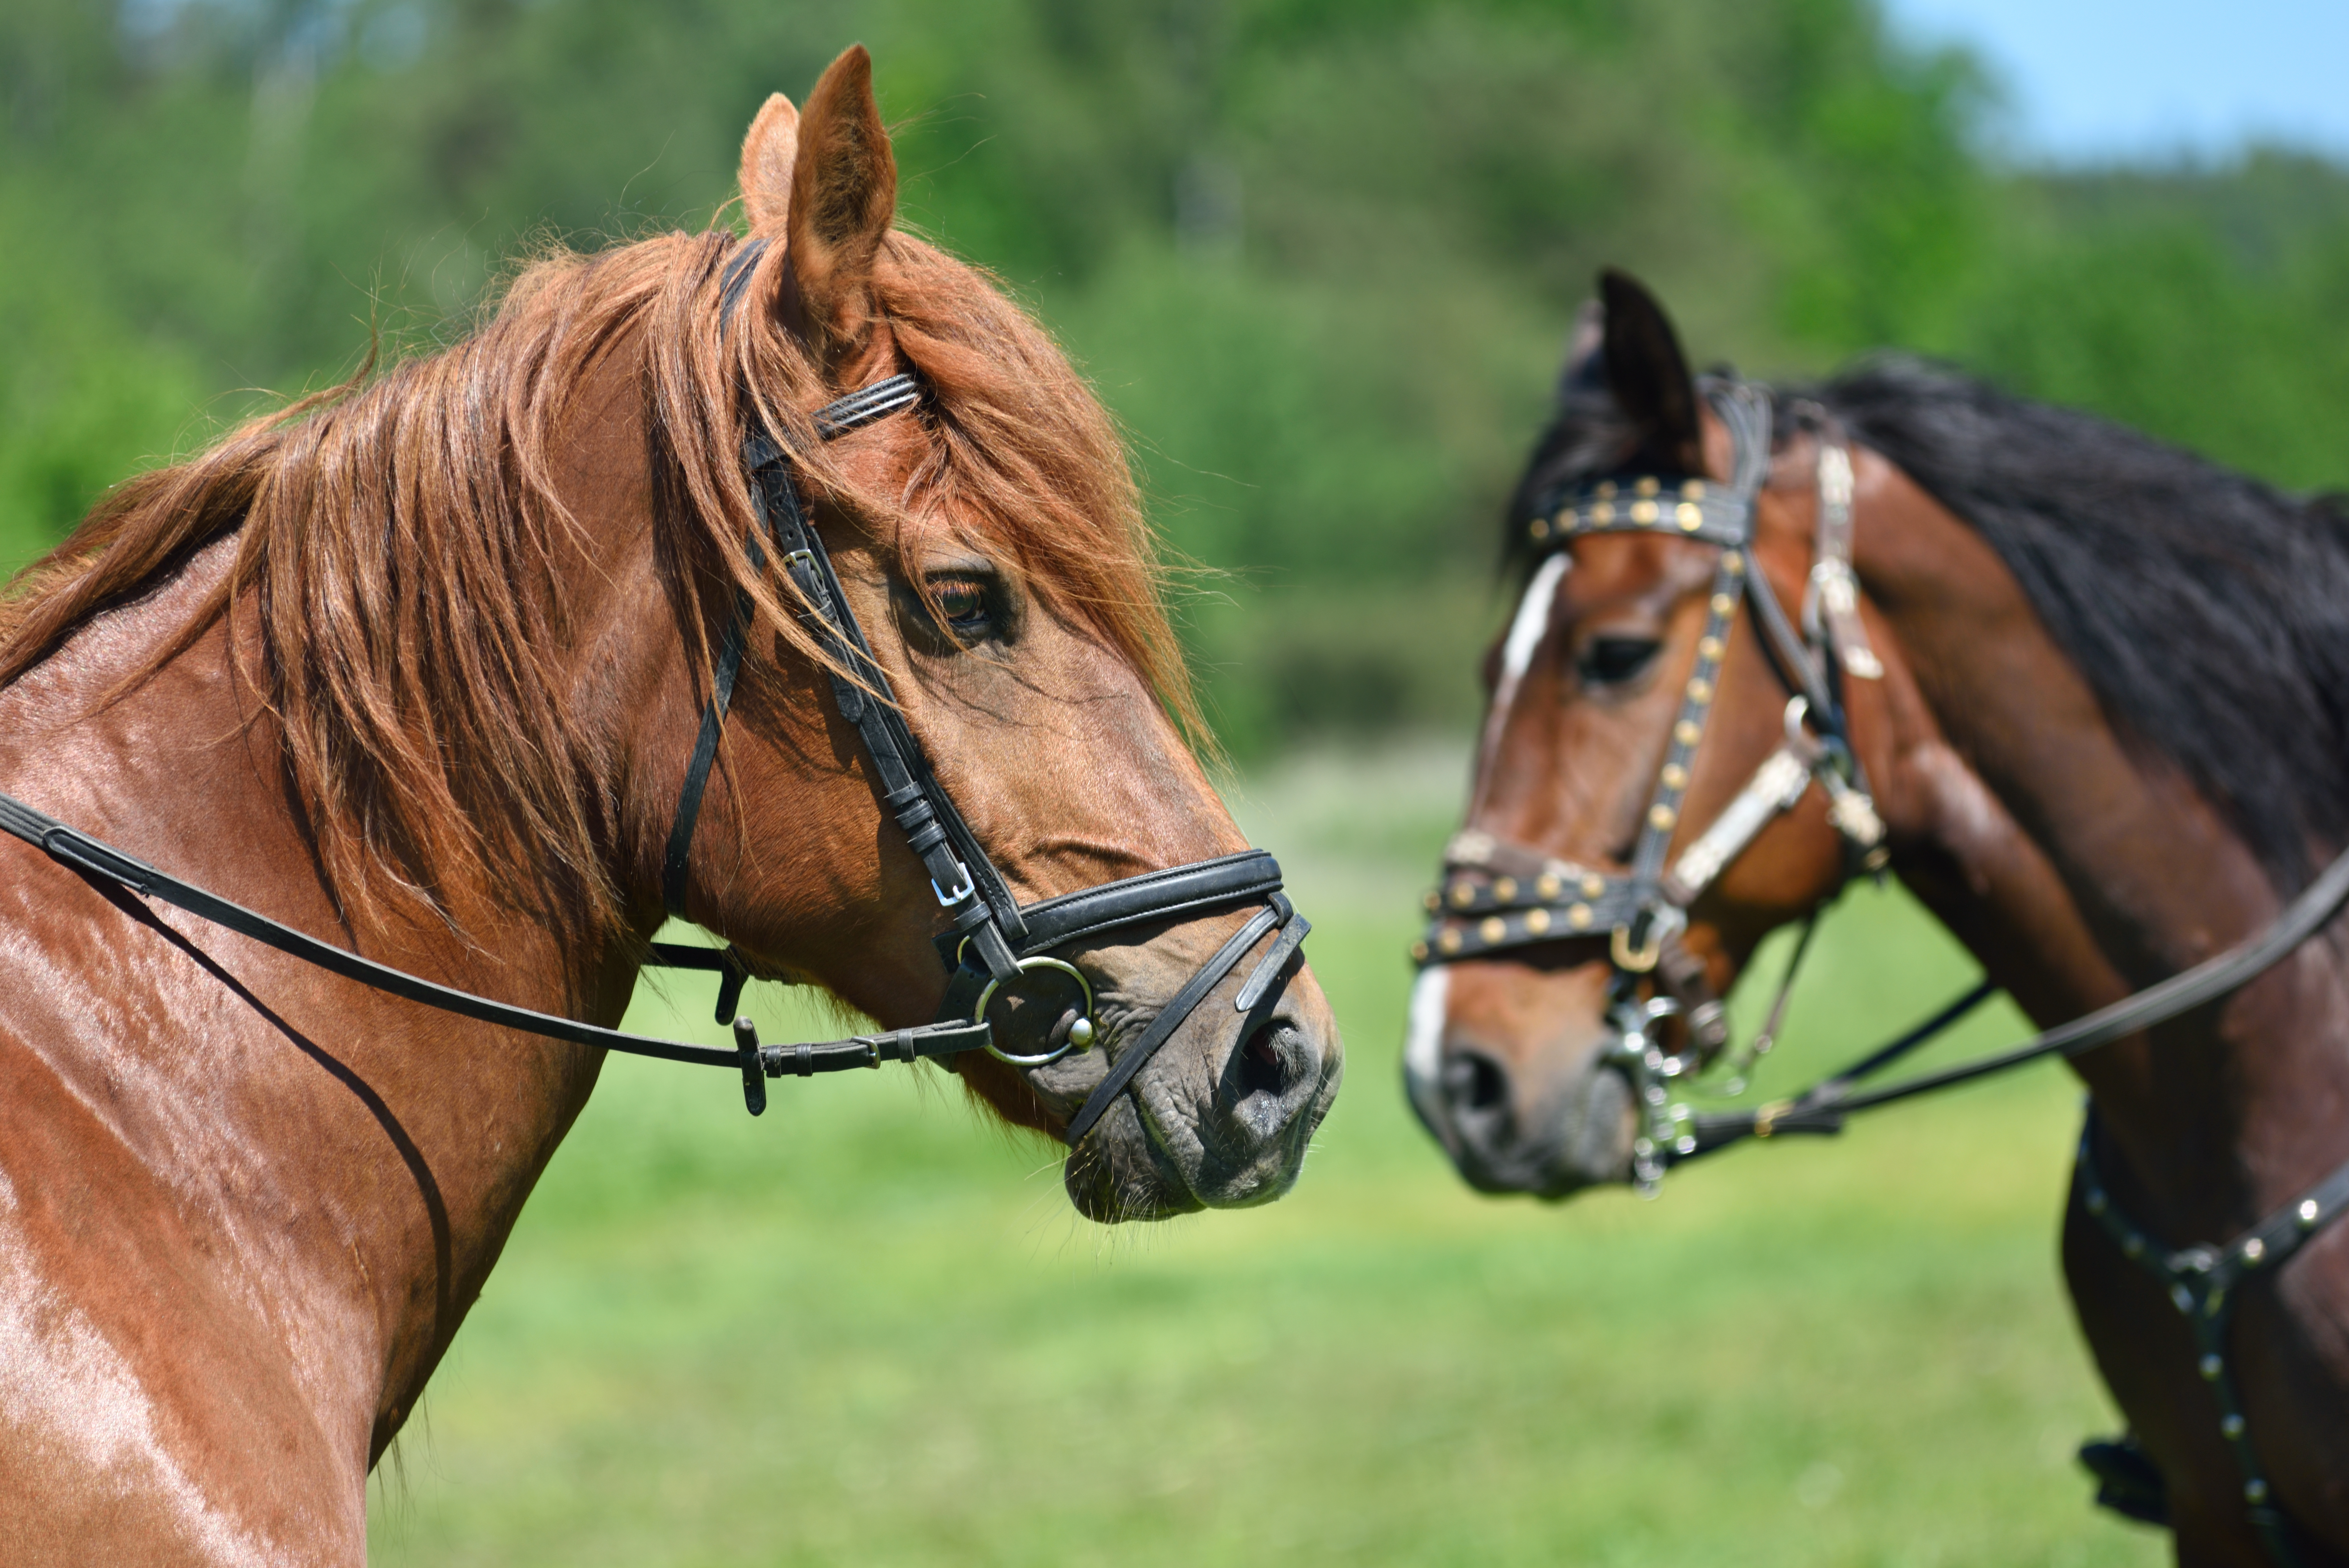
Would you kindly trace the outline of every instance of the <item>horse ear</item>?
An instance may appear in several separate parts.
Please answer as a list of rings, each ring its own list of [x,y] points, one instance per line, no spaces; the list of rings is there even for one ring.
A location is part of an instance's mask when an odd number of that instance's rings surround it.
[[[1702,469],[1702,449],[1696,391],[1673,327],[1654,297],[1630,275],[1608,268],[1599,279],[1605,317],[1603,352],[1608,384],[1622,411],[1640,432],[1633,460],[1692,473]]]
[[[771,95],[751,123],[742,148],[739,181],[746,216],[753,234],[781,235],[790,207],[799,126],[799,113],[786,96],[777,93]]]
[[[1600,302],[1595,298],[1584,301],[1578,310],[1574,325],[1568,335],[1567,352],[1556,391],[1560,403],[1591,392],[1601,392],[1608,389],[1604,356],[1606,313]]]
[[[867,325],[872,263],[894,219],[896,173],[891,145],[872,91],[870,56],[859,44],[844,51],[818,80],[801,119],[788,203],[787,230],[791,268],[812,346],[826,366],[837,366],[862,344]]]

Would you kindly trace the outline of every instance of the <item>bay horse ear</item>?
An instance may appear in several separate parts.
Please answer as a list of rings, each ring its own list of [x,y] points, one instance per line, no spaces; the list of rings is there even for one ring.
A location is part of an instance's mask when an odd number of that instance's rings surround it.
[[[1575,323],[1568,335],[1567,353],[1556,393],[1561,404],[1585,394],[1608,390],[1604,356],[1606,311],[1596,298],[1584,301],[1578,309]]]
[[[777,92],[770,96],[751,123],[742,147],[739,181],[746,217],[753,235],[782,236],[790,206],[799,127],[799,113],[787,97]]]
[[[1696,391],[1677,336],[1662,308],[1643,286],[1627,274],[1610,268],[1601,272],[1599,283],[1605,317],[1603,353],[1608,384],[1619,407],[1640,431],[1633,463],[1685,473],[1702,471],[1702,447]]]
[[[810,96],[805,114],[800,119],[786,222],[791,271],[812,348],[826,366],[836,366],[862,345],[868,323],[871,273],[874,256],[894,219],[896,175],[893,151],[872,90],[870,56],[861,44],[848,48],[828,67]]]

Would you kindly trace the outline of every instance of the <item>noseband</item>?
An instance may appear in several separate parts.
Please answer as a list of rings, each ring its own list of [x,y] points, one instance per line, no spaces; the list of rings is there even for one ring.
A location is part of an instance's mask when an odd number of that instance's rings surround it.
[[[1551,556],[1592,534],[1634,534],[1690,540],[1720,550],[1696,655],[1626,872],[1564,861],[1472,829],[1456,835],[1445,851],[1442,887],[1426,896],[1432,923],[1412,954],[1423,967],[1604,933],[1614,978],[1609,1008],[1621,1043],[1613,1060],[1632,1080],[1645,1125],[1633,1150],[1636,1184],[1652,1191],[1672,1156],[1696,1147],[1667,1085],[1709,1063],[1726,1041],[1725,1008],[1679,941],[1691,905],[1779,814],[1794,807],[1816,780],[1829,796],[1829,817],[1847,843],[1847,872],[1881,867],[1883,829],[1847,739],[1840,693],[1842,673],[1874,679],[1881,671],[1858,615],[1849,557],[1852,472],[1847,451],[1820,413],[1817,546],[1798,634],[1752,556],[1756,500],[1771,471],[1771,407],[1767,390],[1742,381],[1706,381],[1703,390],[1732,437],[1731,480],[1724,488],[1702,476],[1615,474],[1554,495],[1527,526],[1537,553]],[[1790,693],[1783,742],[1715,820],[1668,866],[1666,861],[1741,605],[1750,605],[1767,657]],[[1690,1043],[1678,1053],[1654,1043],[1658,1021],[1683,1016]],[[1651,975],[1661,994],[1643,1001],[1637,990]],[[1772,1030],[1765,1030],[1746,1059],[1767,1050]]]
[[[1091,981],[1050,950],[1143,924],[1185,922],[1254,903],[1263,905],[1186,981],[1114,1060],[1063,1134],[1072,1147],[1100,1120],[1152,1057],[1268,934],[1278,935],[1237,994],[1236,1012],[1248,1015],[1269,995],[1311,928],[1286,897],[1278,861],[1259,849],[1149,872],[1021,907],[930,768],[843,592],[826,548],[798,498],[789,449],[755,422],[741,438],[741,457],[767,536],[746,542],[753,570],[765,571],[771,544],[799,602],[799,615],[826,656],[835,704],[858,732],[873,768],[874,789],[926,868],[939,906],[955,912],[951,927],[935,940],[950,975],[938,1015],[929,1025],[822,1043],[761,1044],[752,1020],[734,1014],[754,965],[739,951],[654,942],[647,965],[719,973],[718,1022],[731,1022],[736,1044],[731,1051],[609,1029],[492,1000],[380,965],[171,876],[3,793],[0,827],[70,867],[177,907],[341,976],[413,1002],[526,1033],[662,1059],[739,1068],[750,1114],[765,1110],[766,1079],[944,1057],[982,1048],[1017,1068],[1039,1067],[1098,1043]],[[669,913],[684,919],[690,846],[753,620],[750,596],[738,589],[663,860],[663,898]],[[997,1047],[987,1013],[1002,989],[1040,970],[1070,977],[1083,1003],[1040,1054],[1011,1055]],[[900,374],[817,409],[812,424],[826,442],[920,405],[919,382]],[[720,278],[720,332],[725,331],[768,242],[753,239],[735,253]]]

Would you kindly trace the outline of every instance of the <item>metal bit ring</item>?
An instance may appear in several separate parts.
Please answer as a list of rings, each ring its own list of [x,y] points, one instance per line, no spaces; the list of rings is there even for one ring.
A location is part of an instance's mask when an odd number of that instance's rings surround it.
[[[1063,973],[1076,981],[1083,999],[1081,1012],[1061,1045],[1044,1053],[1025,1056],[1008,1053],[993,1045],[991,1036],[985,1050],[1000,1060],[1014,1067],[1030,1068],[1051,1064],[1072,1051],[1090,1048],[1096,1032],[1092,1021],[1093,998],[1090,985],[1082,973],[1071,965],[1051,957],[1038,956],[1017,960],[1019,972],[1048,968]],[[988,1008],[1001,982],[990,976],[972,1008],[974,1022],[985,1022]]]

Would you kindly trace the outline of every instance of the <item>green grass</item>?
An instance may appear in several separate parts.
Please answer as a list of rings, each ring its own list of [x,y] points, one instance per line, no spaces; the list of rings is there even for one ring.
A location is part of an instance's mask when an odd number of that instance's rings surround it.
[[[1658,1202],[1609,1191],[1557,1207],[1479,1198],[1462,1186],[1403,1108],[1396,1072],[1413,902],[1458,803],[1457,758],[1433,750],[1304,762],[1236,791],[1236,806],[1318,923],[1310,954],[1347,1030],[1350,1079],[1293,1196],[1268,1209],[1110,1233],[1070,1216],[1050,1148],[994,1130],[949,1083],[891,1072],[777,1088],[777,1108],[753,1124],[724,1076],[620,1059],[560,1155],[372,1499],[378,1563],[721,1565],[795,1563],[2153,1564],[2162,1538],[2094,1512],[2071,1449],[2114,1424],[2060,1294],[2053,1235],[2078,1096],[2053,1068],[1891,1112],[1840,1139],[1745,1148],[1676,1174]],[[1968,977],[1965,958],[1899,894],[1859,891],[1822,938],[1766,1092],[1903,1023]],[[2003,1006],[1960,1044],[1995,1044],[2021,1026]],[[647,995],[634,1022],[689,1028]],[[779,1022],[791,1004],[772,991],[753,1001]]]

